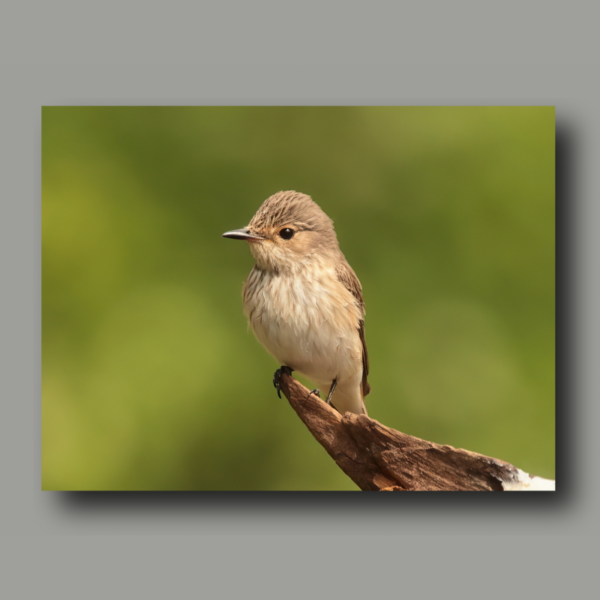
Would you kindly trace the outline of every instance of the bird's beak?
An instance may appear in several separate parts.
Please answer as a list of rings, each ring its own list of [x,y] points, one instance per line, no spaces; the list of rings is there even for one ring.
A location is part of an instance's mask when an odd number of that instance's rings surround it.
[[[241,228],[243,229],[232,230],[227,232],[222,235],[222,237],[226,238],[243,240],[250,241],[261,241],[265,239],[265,238],[255,235],[250,232],[248,228]]]

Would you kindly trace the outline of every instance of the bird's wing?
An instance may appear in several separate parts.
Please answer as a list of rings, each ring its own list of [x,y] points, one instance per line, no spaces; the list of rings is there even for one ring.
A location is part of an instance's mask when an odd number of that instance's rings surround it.
[[[365,313],[365,308],[360,281],[348,263],[344,260],[336,269],[336,273],[339,281],[344,285],[347,290],[351,292],[360,311],[361,317],[358,324],[358,330],[362,346],[362,357],[363,367],[362,388],[363,396],[367,396],[371,389],[367,379],[369,372],[369,365],[367,347],[365,337],[364,317]]]

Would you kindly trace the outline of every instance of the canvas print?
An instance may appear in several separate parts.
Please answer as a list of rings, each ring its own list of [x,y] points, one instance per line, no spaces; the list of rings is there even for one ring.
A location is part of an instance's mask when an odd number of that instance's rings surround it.
[[[555,485],[555,112],[547,106],[499,107],[257,107],[51,106],[42,108],[42,489],[72,491],[551,491]]]

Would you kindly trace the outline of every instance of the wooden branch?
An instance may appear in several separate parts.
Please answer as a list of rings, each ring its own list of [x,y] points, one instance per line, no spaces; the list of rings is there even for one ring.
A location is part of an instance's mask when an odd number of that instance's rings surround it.
[[[285,372],[277,371],[275,380],[293,408],[315,438],[335,461],[338,466],[351,478],[361,490],[386,491],[495,491],[554,490],[554,482],[537,477],[531,477],[509,463],[472,452],[426,441],[387,427],[366,416],[347,413],[343,416]]]

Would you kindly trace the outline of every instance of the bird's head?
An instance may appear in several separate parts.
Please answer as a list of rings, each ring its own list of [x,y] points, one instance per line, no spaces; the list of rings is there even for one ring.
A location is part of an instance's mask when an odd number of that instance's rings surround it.
[[[265,200],[246,228],[225,232],[222,237],[245,240],[249,243],[251,251],[259,268],[276,271],[293,270],[300,268],[312,259],[333,257],[340,252],[332,220],[324,212],[308,195],[292,191],[281,191]]]

